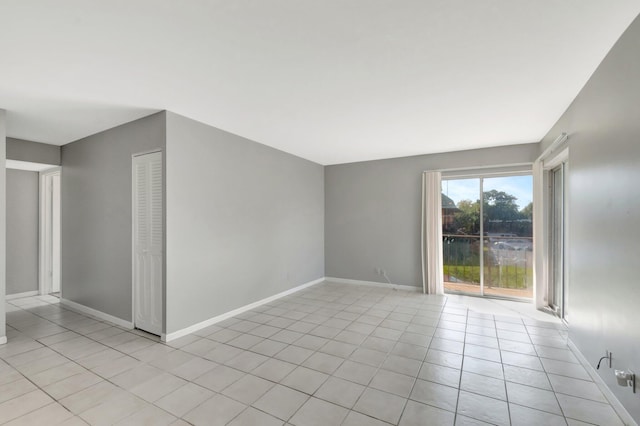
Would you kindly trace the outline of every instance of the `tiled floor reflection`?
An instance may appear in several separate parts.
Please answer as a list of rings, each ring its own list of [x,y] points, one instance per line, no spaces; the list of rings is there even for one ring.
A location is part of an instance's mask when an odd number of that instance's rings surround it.
[[[23,425],[83,424],[154,425],[346,425],[579,425],[583,424],[622,425],[619,418],[566,345],[566,331],[558,322],[476,312],[473,299],[436,297],[398,290],[324,283],[255,309],[165,345],[143,333],[129,331],[63,308],[54,297],[32,297],[7,302],[8,344],[0,347],[0,424]]]

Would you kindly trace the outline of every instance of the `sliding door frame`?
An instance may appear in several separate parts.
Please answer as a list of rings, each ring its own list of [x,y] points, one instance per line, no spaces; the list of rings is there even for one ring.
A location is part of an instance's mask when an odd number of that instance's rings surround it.
[[[458,170],[446,172],[442,171],[442,181],[470,179],[479,179],[479,213],[480,217],[479,230],[479,242],[480,246],[479,255],[479,265],[480,293],[469,293],[461,291],[445,291],[449,294],[456,294],[479,297],[488,297],[492,298],[519,301],[529,301],[529,298],[524,298],[495,295],[486,296],[484,287],[485,283],[484,262],[484,243],[485,239],[484,232],[484,179],[500,177],[525,176],[532,176],[531,163],[526,165],[501,168],[493,168],[470,170]]]
[[[545,278],[547,286],[546,303],[555,315],[567,322],[568,321],[569,273],[568,263],[569,255],[568,245],[569,237],[569,209],[567,185],[569,177],[569,148],[567,147],[546,159],[543,166],[544,182],[544,207],[545,241],[543,246],[546,263],[546,271]],[[562,220],[561,229],[562,247],[561,260],[562,278],[560,283],[556,282],[556,269],[558,265],[554,262],[553,237],[554,217],[553,210],[554,206],[553,171],[560,167],[562,168]],[[557,284],[562,286],[561,295],[560,306],[555,298],[555,293]]]

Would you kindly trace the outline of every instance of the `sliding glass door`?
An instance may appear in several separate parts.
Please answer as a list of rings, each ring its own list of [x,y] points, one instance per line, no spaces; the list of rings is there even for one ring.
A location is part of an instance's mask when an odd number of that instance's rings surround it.
[[[555,311],[560,318],[566,318],[567,314],[566,309],[566,302],[567,296],[565,273],[566,275],[565,262],[565,170],[566,165],[563,163],[549,172],[550,184],[550,260],[550,290],[549,299],[550,305]]]
[[[480,185],[480,179],[443,180],[442,205],[443,240],[443,266],[445,291],[476,294],[481,296],[482,292],[480,266],[482,262],[483,250],[481,250],[481,226]]]
[[[445,292],[513,298],[531,299],[533,294],[532,178],[530,175],[467,178],[463,179],[442,179],[443,262]]]

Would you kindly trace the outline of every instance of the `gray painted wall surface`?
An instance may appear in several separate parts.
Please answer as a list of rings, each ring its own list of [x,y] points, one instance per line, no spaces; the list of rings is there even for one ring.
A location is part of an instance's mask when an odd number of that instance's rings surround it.
[[[39,174],[35,172],[9,169],[6,173],[6,200],[7,204],[6,219],[7,224],[6,239],[7,258],[6,273],[6,295],[38,290],[39,252],[38,238],[39,230]]]
[[[61,147],[53,145],[34,142],[12,138],[7,138],[7,150],[6,154],[8,159],[46,164],[59,165],[61,164]]]
[[[569,133],[569,247],[569,315],[570,338],[594,366],[607,349],[612,351],[614,369],[631,369],[640,374],[640,277],[638,265],[640,244],[640,77],[640,20],[636,19],[613,48],[570,107],[543,140],[544,148],[562,132]],[[612,369],[602,367],[598,372],[636,421],[640,423],[640,392],[634,395],[629,388],[620,387],[616,383]]]
[[[324,276],[324,182],[322,166],[168,112],[167,125],[166,189],[167,195],[167,333],[172,332]]]
[[[5,306],[6,284],[6,161],[6,111],[0,108],[0,338],[6,337],[6,317]]]
[[[62,147],[62,293],[64,298],[131,322],[132,302],[132,154],[159,148],[165,149],[165,113],[161,112],[100,133]]]
[[[421,254],[421,175],[423,171],[453,168],[474,168],[482,166],[531,163],[538,153],[538,144],[521,145],[383,160],[327,166],[325,170],[325,248],[326,276],[331,277],[380,282],[386,282],[383,277],[375,274],[375,268],[385,269],[391,282],[395,284],[422,287]]]

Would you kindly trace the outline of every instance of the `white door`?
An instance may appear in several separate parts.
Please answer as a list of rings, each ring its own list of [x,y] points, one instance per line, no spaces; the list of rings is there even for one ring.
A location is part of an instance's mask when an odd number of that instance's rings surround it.
[[[160,335],[162,331],[163,311],[162,307],[163,259],[163,214],[162,153],[156,152],[133,157],[133,252],[134,302],[134,326],[145,331],[155,334]]]

